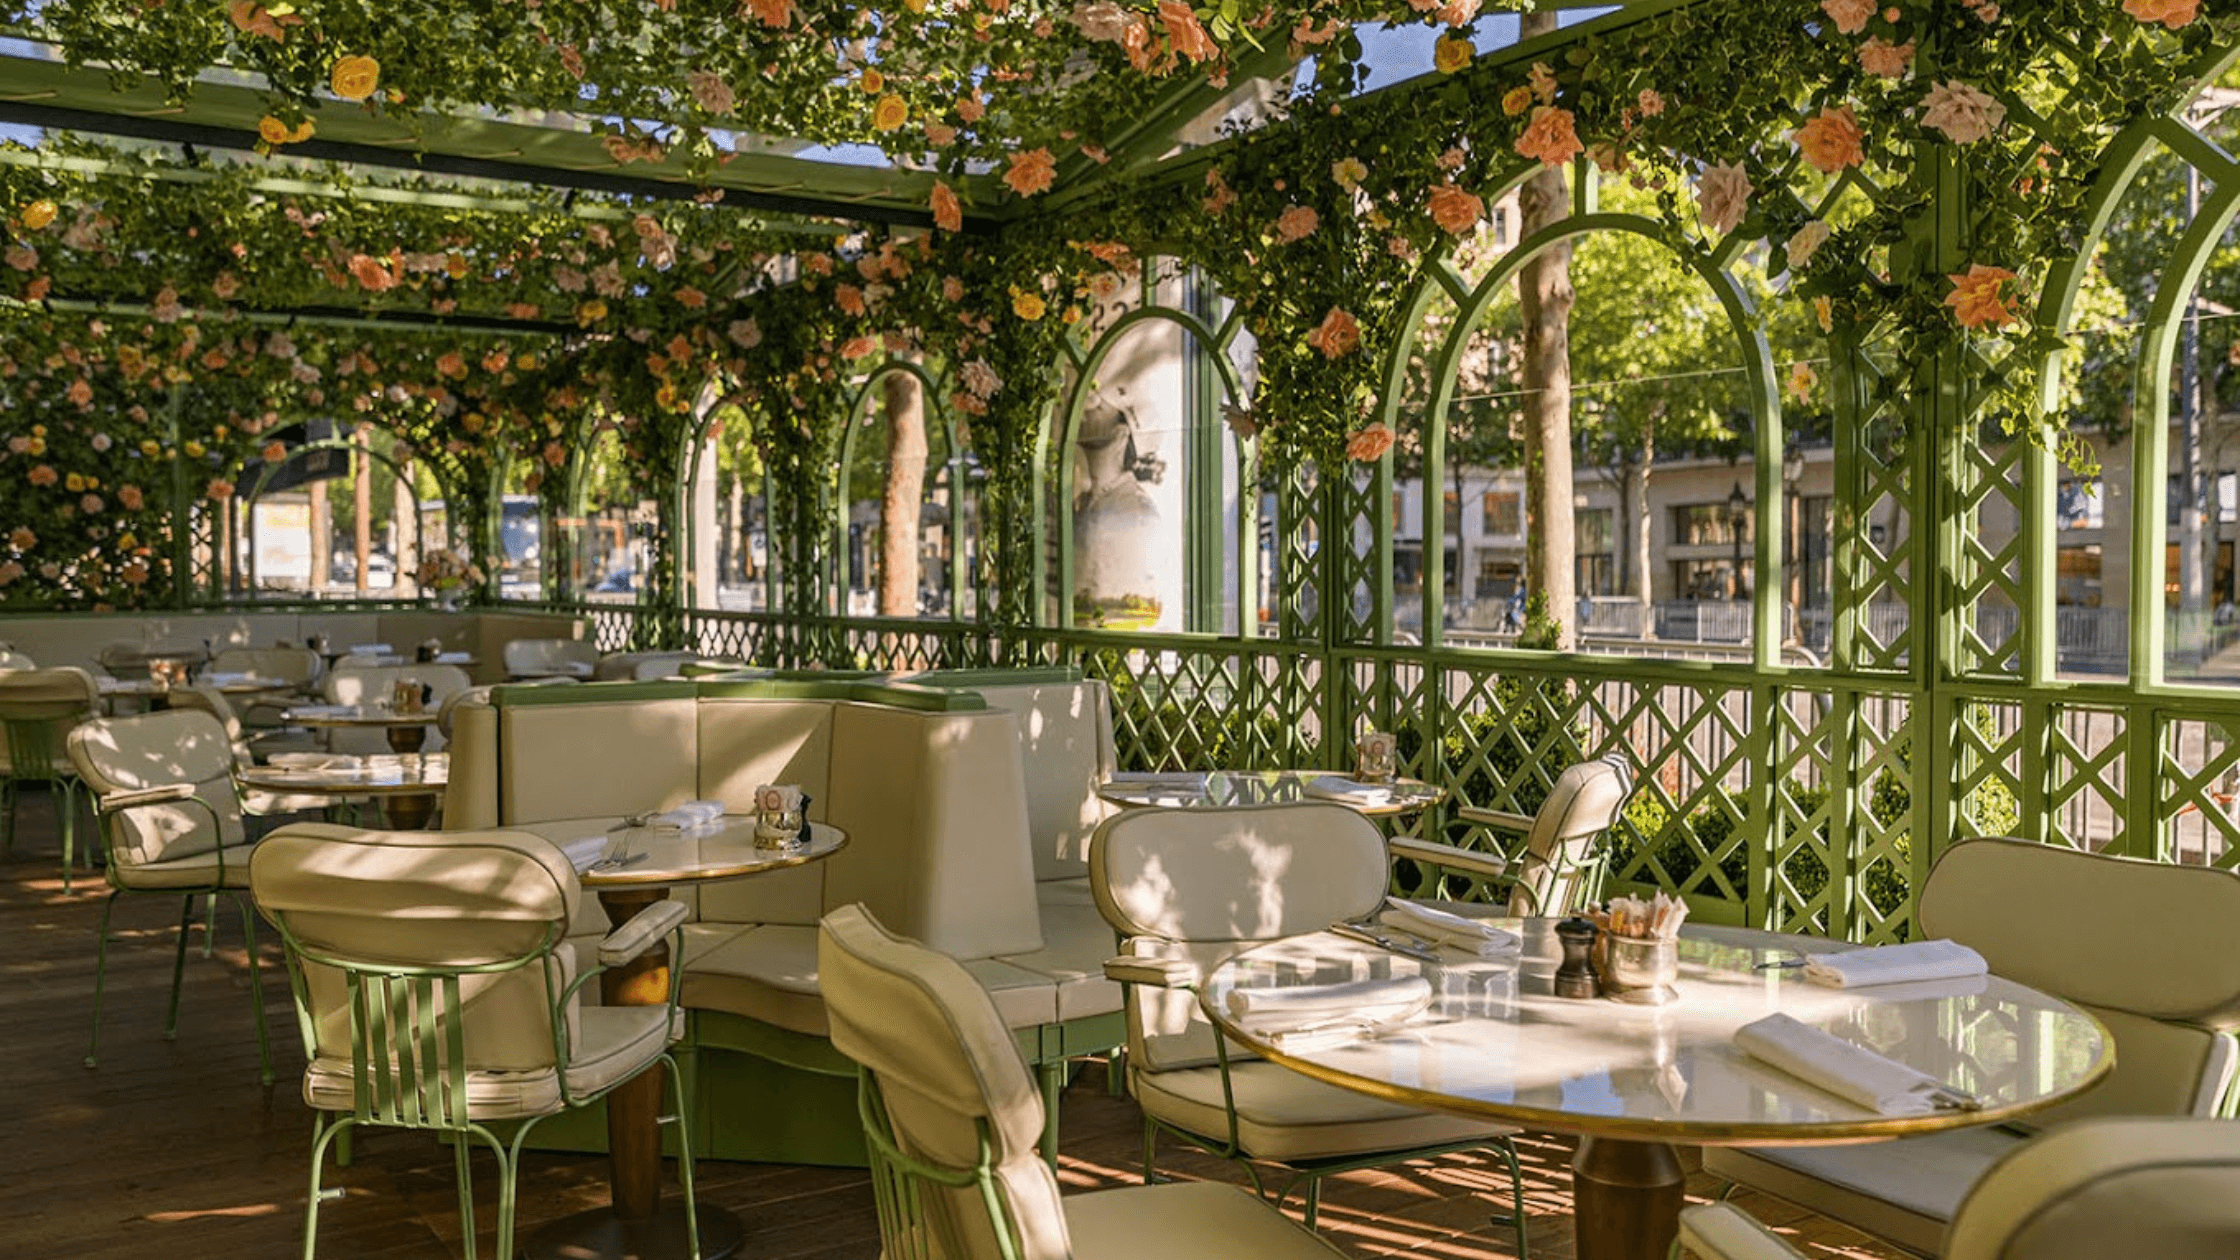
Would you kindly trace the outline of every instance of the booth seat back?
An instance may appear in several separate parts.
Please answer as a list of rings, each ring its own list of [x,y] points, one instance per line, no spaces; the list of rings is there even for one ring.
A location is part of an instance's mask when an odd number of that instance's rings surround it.
[[[298,686],[307,686],[318,678],[323,668],[323,662],[316,652],[300,647],[230,647],[221,649],[212,657],[208,669],[215,674],[237,673],[268,681],[286,682]]]
[[[1088,874],[1088,847],[1097,826],[1118,809],[1100,798],[1097,787],[1117,769],[1109,690],[1102,680],[1081,677],[1077,670],[1046,668],[931,671],[904,679],[911,684],[968,690],[978,694],[989,707],[1012,712],[1017,722],[1028,797],[1029,823],[1037,881],[1086,878]]]
[[[1939,859],[1923,886],[1916,917],[1925,936],[1955,939],[1982,954],[1993,973],[2076,1002],[2102,1020],[2114,1037],[2117,1064],[2107,1080],[2083,1096],[2031,1119],[2034,1126],[2097,1116],[2207,1116],[2232,1112],[2240,1086],[2240,872],[2090,854],[2020,839],[1978,839],[1954,845]]]
[[[724,801],[733,811],[748,811],[755,788],[767,784],[798,784],[809,797],[808,816],[816,821],[831,822],[834,791],[831,776],[835,700],[808,694],[755,694],[739,687],[705,687],[697,711],[700,747],[699,796]],[[827,861],[746,879],[710,884],[699,891],[699,916],[703,921],[814,925],[825,910],[824,885]],[[850,833],[852,848],[865,840]]]
[[[513,676],[544,674],[576,674],[591,677],[600,656],[595,645],[581,640],[561,638],[524,638],[508,641],[502,648],[502,661],[506,672]]]
[[[69,733],[69,755],[86,784],[101,795],[188,784],[206,808],[187,802],[146,806],[122,812],[111,821],[112,861],[127,865],[143,865],[195,856],[245,841],[241,809],[233,778],[236,752],[224,725],[209,713],[184,708],[136,716],[88,721]]]
[[[501,825],[632,814],[671,808],[698,796],[700,751],[697,700],[689,684],[603,684],[556,687],[500,687],[491,694],[497,721],[491,763],[495,766],[496,822]],[[454,733],[466,739],[474,724],[471,708],[454,712]],[[453,775],[459,772],[464,749],[454,749]]]
[[[506,832],[372,832],[323,824],[297,824],[282,828],[260,842],[250,857],[251,890],[260,910],[280,924],[300,954],[296,959],[312,1054],[347,1064],[352,1058],[350,1003],[343,974],[318,959],[373,968],[475,968],[531,959],[521,968],[459,976],[464,1059],[468,1071],[537,1071],[554,1067],[553,1008],[575,973],[574,951],[563,941],[578,916],[581,886],[567,860],[537,836]],[[581,1043],[578,1007],[572,999],[561,1013],[573,1045]]]

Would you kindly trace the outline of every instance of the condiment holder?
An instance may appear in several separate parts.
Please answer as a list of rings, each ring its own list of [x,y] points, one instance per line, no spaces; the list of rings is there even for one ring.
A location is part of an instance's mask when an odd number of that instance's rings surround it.
[[[1589,912],[1599,932],[1593,953],[1600,994],[1612,1000],[1638,1005],[1661,1006],[1678,1000],[1678,932],[1689,911],[1685,903],[1660,891],[1653,900],[1622,897]]]
[[[1355,749],[1356,756],[1355,779],[1365,783],[1381,783],[1390,781],[1397,775],[1397,737],[1391,732],[1371,730],[1362,734],[1356,742]]]

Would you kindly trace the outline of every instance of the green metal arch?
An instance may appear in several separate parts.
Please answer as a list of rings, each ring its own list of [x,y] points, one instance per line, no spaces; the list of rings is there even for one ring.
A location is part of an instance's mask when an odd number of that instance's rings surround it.
[[[1190,312],[1167,306],[1145,305],[1126,312],[1085,351],[1076,365],[1075,379],[1043,433],[1056,439],[1054,448],[1046,444],[1037,453],[1037,467],[1073,448],[1094,372],[1112,352],[1120,337],[1140,324],[1156,320],[1175,323],[1192,335],[1213,362],[1225,396],[1240,404],[1246,401],[1240,378],[1225,350],[1241,328],[1241,317],[1233,310],[1218,331]],[[1056,625],[1071,626],[1075,614],[1072,567],[1074,525],[1070,494],[1057,503],[1059,575]],[[1240,558],[1257,543],[1257,512],[1250,493],[1240,493],[1240,528],[1253,531],[1240,540]],[[1251,487],[1257,465],[1256,442],[1241,439],[1236,443],[1241,487]],[[1036,494],[1037,511],[1047,506],[1048,495]],[[1251,612],[1252,592],[1246,592],[1244,612]],[[1240,573],[1240,584],[1248,585],[1248,573]]]
[[[362,449],[350,442],[334,438],[298,445],[279,464],[266,463],[243,501],[245,510],[251,512],[265,493],[269,482],[280,467],[313,451],[330,450],[342,451],[353,456],[361,453],[387,466],[412,497],[416,517],[420,510],[421,501],[402,465],[388,454],[367,447]],[[439,463],[431,460],[428,465],[439,483],[445,487],[447,503],[457,497],[452,493],[453,483]],[[248,576],[251,591],[256,589],[255,550],[249,550]]]
[[[962,456],[953,409],[947,405],[944,392],[948,372],[930,373],[922,363],[890,355],[865,376],[848,400],[833,478],[843,498],[840,518],[834,522],[831,543],[834,588],[844,600],[851,576],[846,544],[848,526],[844,497],[849,475],[856,459],[860,421],[868,414],[873,391],[886,377],[900,373],[918,379],[930,413],[938,420],[948,463],[952,464],[952,483],[957,477]],[[953,557],[961,557],[961,546],[957,545],[958,514],[953,505],[950,526]],[[961,601],[951,597],[949,618],[956,619]]]
[[[1423,409],[1423,460],[1426,485],[1444,474],[1447,417],[1452,405],[1457,361],[1493,303],[1528,260],[1565,241],[1602,232],[1630,233],[1665,249],[1707,285],[1719,303],[1745,357],[1743,367],[1757,432],[1755,458],[1758,503],[1770,502],[1780,493],[1781,415],[1770,347],[1758,322],[1755,304],[1729,271],[1701,252],[1676,245],[1664,224],[1635,214],[1597,213],[1572,215],[1517,242],[1472,289],[1444,258],[1432,263],[1408,308],[1409,320],[1387,366],[1388,397],[1379,414],[1390,424],[1398,419],[1398,392],[1434,294],[1467,292],[1466,300],[1458,301],[1456,323],[1439,349],[1431,374],[1432,392]],[[1779,609],[1763,597],[1779,576],[1780,555],[1771,530],[1755,530],[1758,598],[1754,600],[1753,640],[1759,665],[1778,663]],[[1437,646],[1444,631],[1443,582],[1424,582],[1423,641],[1428,648]],[[1425,493],[1422,518],[1424,543],[1445,538],[1443,497]]]

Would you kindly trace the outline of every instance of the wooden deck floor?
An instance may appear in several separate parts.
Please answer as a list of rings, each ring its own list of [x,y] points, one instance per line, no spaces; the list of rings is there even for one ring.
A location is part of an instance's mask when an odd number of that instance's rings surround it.
[[[255,1259],[298,1255],[311,1122],[296,1085],[302,1058],[275,948],[266,940],[266,999],[281,1082],[268,1089],[258,1084],[247,965],[238,918],[222,919],[214,958],[190,947],[178,1039],[161,1039],[177,903],[149,896],[122,899],[111,957],[100,1067],[82,1067],[93,992],[95,924],[106,891],[96,876],[63,893],[47,801],[29,793],[13,858],[0,863],[0,939],[6,942],[5,984],[0,984],[0,1054],[8,1079],[0,1094],[0,1255],[104,1260],[156,1256]],[[1506,1197],[1500,1174],[1482,1161],[1456,1157],[1391,1171],[1346,1175],[1326,1190],[1322,1228],[1354,1255],[1457,1260],[1513,1256],[1509,1233],[1487,1225],[1485,1196]],[[430,1259],[462,1255],[448,1153],[423,1134],[369,1136],[339,1180],[348,1194],[323,1212],[320,1256]],[[862,1172],[702,1161],[700,1192],[745,1220],[749,1260],[871,1260],[879,1254],[868,1184]],[[1086,1069],[1065,1095],[1062,1178],[1069,1192],[1136,1184],[1138,1118],[1132,1103],[1107,1097],[1101,1068]],[[1536,1134],[1523,1143],[1535,1258],[1571,1256],[1566,1140]],[[532,1154],[525,1162],[521,1198],[524,1227],[605,1201],[603,1158]],[[1816,1257],[1887,1257],[1852,1233],[1769,1200],[1744,1195],[1739,1202]],[[1228,1164],[1176,1150],[1162,1165],[1177,1175],[1239,1180]],[[485,1168],[480,1222],[487,1256],[495,1196]],[[1699,1175],[1694,1193],[1716,1189]]]

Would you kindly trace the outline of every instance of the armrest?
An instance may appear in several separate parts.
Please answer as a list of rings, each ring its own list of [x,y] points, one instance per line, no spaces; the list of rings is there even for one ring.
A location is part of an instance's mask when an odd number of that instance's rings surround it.
[[[1103,971],[1108,978],[1123,984],[1142,984],[1160,988],[1186,990],[1195,986],[1199,979],[1198,968],[1183,959],[1163,959],[1120,956],[1107,959],[1103,965]]]
[[[1744,1213],[1726,1202],[1690,1207],[1680,1215],[1679,1245],[1684,1251],[1703,1260],[1804,1260],[1801,1254]]]
[[[1500,855],[1463,849],[1448,845],[1407,837],[1393,837],[1388,842],[1388,849],[1394,854],[1439,867],[1485,878],[1507,878],[1507,862]]]
[[[682,924],[689,914],[688,904],[677,900],[663,900],[641,910],[602,939],[597,956],[601,967],[613,967],[634,959]]]
[[[182,801],[196,797],[196,788],[190,784],[172,784],[156,787],[111,793],[98,798],[97,805],[101,812],[110,813],[150,805]]]
[[[1455,811],[1456,815],[1461,820],[1503,830],[1526,832],[1530,831],[1535,821],[1534,816],[1473,806],[1462,806]]]

